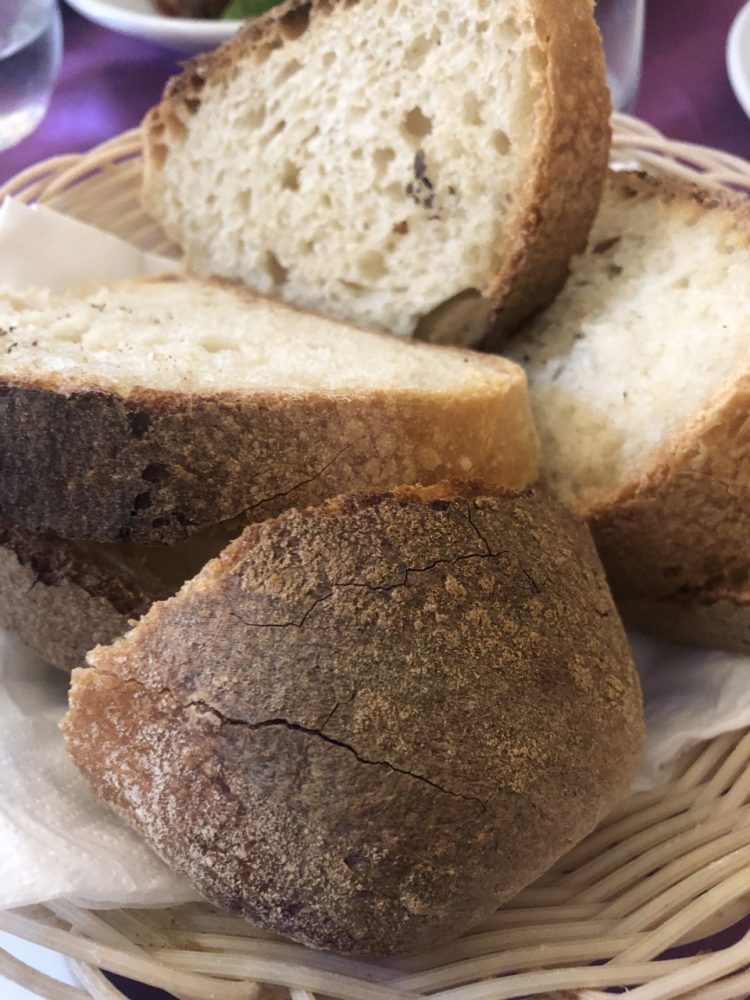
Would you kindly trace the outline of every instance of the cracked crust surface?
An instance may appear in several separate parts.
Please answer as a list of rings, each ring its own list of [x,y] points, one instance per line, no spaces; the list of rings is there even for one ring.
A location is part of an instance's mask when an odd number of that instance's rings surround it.
[[[498,20],[517,18],[525,55],[525,70],[538,97],[522,116],[527,136],[533,128],[533,140],[515,155],[523,158],[512,190],[498,189],[494,207],[484,206],[498,217],[485,273],[471,281],[457,278],[458,260],[442,276],[440,294],[415,313],[388,281],[372,282],[351,270],[352,247],[372,238],[355,227],[356,212],[348,203],[344,219],[323,209],[309,235],[315,245],[347,221],[353,235],[348,247],[326,255],[328,274],[344,287],[355,277],[377,304],[363,309],[360,293],[342,305],[341,292],[322,288],[324,281],[309,279],[304,254],[292,257],[284,239],[255,234],[253,212],[247,212],[248,191],[243,189],[233,150],[253,137],[254,128],[243,119],[224,135],[217,134],[215,109],[229,101],[236,90],[259,76],[259,68],[288,48],[304,63],[306,53],[337,34],[345,38],[367,10],[383,0],[288,0],[248,24],[228,43],[191,61],[167,85],[162,101],[145,118],[143,199],[148,210],[182,249],[194,270],[237,277],[255,287],[264,287],[269,276],[250,260],[257,246],[284,260],[284,277],[274,293],[291,301],[406,335],[427,325],[425,338],[432,339],[429,320],[442,305],[471,290],[481,293],[475,317],[465,325],[457,318],[452,342],[498,344],[512,327],[553,298],[565,281],[571,256],[583,249],[601,197],[610,147],[610,103],[601,41],[590,0],[568,0],[563,9],[557,0],[525,0],[486,11]],[[332,128],[328,108],[312,137],[309,159],[315,167],[315,134],[335,134],[338,151],[345,146],[329,195],[336,202],[335,189],[351,186],[352,156],[362,155],[359,118],[339,117]],[[392,229],[410,244],[415,271],[406,277],[413,290],[425,281],[425,269],[435,271],[441,261],[440,244],[429,232],[415,239],[419,224],[400,221]],[[512,104],[503,51],[483,59],[476,76],[496,78],[496,101]],[[456,138],[471,144],[472,126],[444,99],[438,116],[454,123]],[[424,69],[408,70],[408,54],[397,70],[404,75],[397,94],[420,92]],[[242,254],[235,261],[216,249],[236,229],[242,229]],[[411,217],[410,192],[403,182],[395,205],[394,220]],[[485,150],[490,178],[499,176],[502,160]],[[513,203],[513,211],[503,217],[497,203],[501,195]],[[229,200],[233,217],[219,225],[220,207]],[[277,231],[283,231],[290,211],[279,205]],[[420,17],[413,45],[418,48],[426,22]],[[385,202],[394,195],[380,189],[366,193]],[[433,329],[436,338],[450,339],[445,326]],[[203,199],[185,195],[196,187],[207,193]],[[427,23],[436,28],[435,11],[426,9]],[[457,215],[455,230],[467,227],[466,217]],[[286,185],[280,170],[278,192],[280,202]],[[461,186],[461,176],[446,190],[453,195]],[[375,105],[387,120],[396,111]],[[268,116],[274,111],[274,94],[268,94]],[[205,131],[212,156],[200,145]],[[466,60],[472,55],[470,39],[465,38]],[[436,79],[431,89],[439,94],[443,80]],[[372,126],[380,141],[383,121]],[[386,9],[384,18],[405,21]],[[356,82],[372,91],[374,81]],[[280,166],[286,149],[275,153]],[[336,158],[326,156],[325,172]],[[262,115],[255,107],[248,120]]]
[[[345,952],[385,953],[417,950],[455,935],[534,879],[592,828],[629,786],[642,740],[640,691],[625,638],[586,527],[552,501],[537,494],[439,486],[341,498],[250,527],[171,601],[156,605],[127,637],[90,655],[90,669],[76,670],[64,730],[70,754],[98,793],[210,900],[304,943]]]

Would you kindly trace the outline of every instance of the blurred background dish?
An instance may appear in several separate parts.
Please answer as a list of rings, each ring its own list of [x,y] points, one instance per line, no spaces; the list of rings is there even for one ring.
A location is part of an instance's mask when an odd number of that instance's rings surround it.
[[[750,3],[747,3],[738,14],[731,29],[727,46],[727,62],[729,77],[736,96],[748,116],[750,116]]]
[[[56,0],[3,0],[0,4],[0,150],[13,146],[34,131],[46,113],[59,72],[62,53],[62,29],[60,13]]]
[[[603,38],[607,62],[607,73],[614,110],[629,113],[634,107],[642,70],[645,21],[645,0],[598,0],[596,7],[596,17]]]
[[[70,6],[87,19],[97,24],[128,35],[139,37],[147,41],[187,54],[211,48],[230,38],[241,25],[241,21],[181,18],[160,15],[150,0],[67,0]]]

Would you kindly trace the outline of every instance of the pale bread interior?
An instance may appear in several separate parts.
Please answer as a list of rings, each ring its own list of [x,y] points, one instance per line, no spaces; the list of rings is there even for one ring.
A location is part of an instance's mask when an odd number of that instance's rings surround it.
[[[527,370],[534,414],[541,440],[543,479],[550,490],[567,504],[583,512],[606,495],[639,477],[669,439],[687,429],[746,368],[750,359],[750,299],[747,293],[750,256],[747,223],[740,227],[733,212],[719,208],[705,209],[685,192],[671,200],[660,195],[658,186],[629,197],[627,180],[611,179],[585,255],[574,261],[571,278],[554,305],[529,325],[507,353]]]
[[[264,293],[281,294],[290,301],[402,334],[414,332],[418,319],[459,294],[464,308],[457,324],[471,327],[466,301],[482,305],[478,295],[490,286],[519,231],[520,204],[537,136],[539,105],[545,91],[545,57],[538,40],[545,27],[535,22],[526,3],[506,0],[440,0],[428,6],[414,0],[361,0],[317,13],[280,47],[262,45],[209,76],[197,97],[177,98],[167,112],[167,131],[156,150],[159,219],[185,249],[191,270],[241,279]],[[473,336],[447,327],[438,335],[455,340]],[[341,182],[341,158],[346,158],[346,183]]]
[[[38,293],[0,296],[0,379],[36,381],[54,378],[62,386],[102,387],[125,396],[136,387],[194,393],[247,392],[294,393],[415,390],[429,393],[497,393],[521,375],[516,368],[504,360],[399,340],[363,330],[214,282],[166,277],[158,280],[120,283],[82,296],[53,297]]]

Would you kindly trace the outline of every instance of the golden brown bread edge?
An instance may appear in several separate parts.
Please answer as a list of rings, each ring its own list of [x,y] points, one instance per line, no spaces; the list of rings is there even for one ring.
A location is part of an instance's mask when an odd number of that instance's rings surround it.
[[[734,587],[729,581],[698,588],[686,588],[681,592],[654,598],[634,598],[618,601],[618,607],[627,623],[649,632],[656,633],[672,641],[746,654],[750,653],[750,589],[746,583]]]
[[[347,490],[387,488],[398,483],[432,483],[459,475],[519,489],[536,479],[538,450],[523,372],[501,359],[487,358],[488,370],[495,365],[498,379],[459,393],[453,390],[265,393],[203,395],[136,388],[126,397],[91,385],[74,392],[62,385],[59,374],[0,381],[0,449],[4,464],[0,480],[0,518],[33,532],[94,541],[173,542],[295,491],[295,503],[306,505]],[[425,346],[426,351],[453,351]]]
[[[638,677],[587,528],[553,501],[533,492],[496,492],[458,485],[344,497],[250,527],[172,600],[155,606],[125,639],[90,654],[90,668],[75,671],[64,731],[69,753],[99,795],[143,834],[169,865],[186,875],[208,900],[306,944],[349,953],[380,954],[420,950],[453,937],[532,881],[593,828],[629,786],[640,751],[643,730]]]
[[[483,345],[487,350],[500,347],[507,333],[517,328],[524,319],[553,300],[568,278],[570,258],[584,250],[600,203],[607,172],[611,142],[611,102],[606,76],[603,47],[590,0],[581,0],[561,6],[558,0],[530,0],[530,7],[547,60],[548,100],[542,113],[537,148],[532,155],[539,167],[528,175],[523,196],[527,209],[524,223],[517,234],[509,257],[486,295],[495,303]]]
[[[537,141],[531,156],[536,168],[528,170],[518,198],[518,224],[502,267],[483,294],[492,304],[482,346],[490,350],[501,344],[507,332],[555,297],[567,278],[570,258],[584,248],[602,196],[611,142],[611,101],[607,83],[602,41],[594,17],[592,0],[567,0],[562,17],[559,0],[524,0],[544,55],[547,84],[542,107],[537,108],[539,123]],[[207,79],[215,75],[231,80],[247,53],[275,48],[303,34],[312,18],[325,16],[341,5],[350,6],[357,0],[288,0],[248,23],[230,42],[186,62],[181,73],[167,83],[161,103],[148,112],[143,123],[143,174],[142,197],[146,208],[158,219],[159,168],[170,151],[162,140],[171,123],[194,110]]]

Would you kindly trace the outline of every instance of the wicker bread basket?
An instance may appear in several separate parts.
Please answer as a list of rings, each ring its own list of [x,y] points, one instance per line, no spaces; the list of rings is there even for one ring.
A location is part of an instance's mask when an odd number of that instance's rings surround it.
[[[104,976],[102,968],[165,989],[182,998],[226,1000],[272,997],[282,1000],[398,1000],[426,996],[441,1000],[497,1000],[526,996],[604,1000],[610,987],[629,988],[628,1000],[733,1000],[750,996],[750,731],[721,736],[693,750],[667,786],[632,796],[546,876],[452,946],[404,960],[362,962],[311,951],[255,929],[242,920],[200,903],[167,910],[92,911],[60,903],[0,913],[0,930],[57,950],[72,959],[82,988],[65,987],[0,951],[0,973],[43,997],[67,1000],[124,997]],[[57,157],[27,170],[0,189],[29,203],[38,201],[119,235],[147,250],[175,254],[138,201],[140,170],[138,130],[124,134],[85,155]],[[644,123],[616,115],[613,160],[660,173],[678,174],[704,186],[750,191],[750,164],[718,151],[668,141]],[[711,937],[732,926],[719,947]]]

